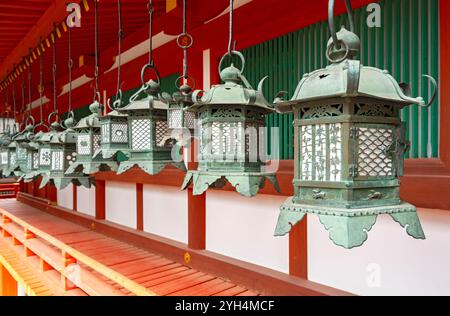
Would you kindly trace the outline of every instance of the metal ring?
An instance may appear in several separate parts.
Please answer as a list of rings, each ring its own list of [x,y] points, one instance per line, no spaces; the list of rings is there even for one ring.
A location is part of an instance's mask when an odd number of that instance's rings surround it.
[[[328,20],[330,32],[334,43],[335,47],[339,47],[339,42],[336,33],[334,19],[334,5],[335,1],[333,0],[329,0],[328,11]],[[350,0],[345,0],[350,29],[351,32],[354,32],[354,22],[353,11]]]
[[[183,49],[187,49],[190,48],[193,44],[193,37],[189,34],[185,32],[186,33],[183,33],[179,34],[176,40],[178,46]],[[183,36],[187,37],[189,39],[189,43],[185,45],[183,45],[180,43]]]
[[[218,68],[220,74],[222,66],[222,65],[225,59],[225,57],[229,56],[231,57],[234,55],[239,57],[242,63],[242,66],[240,71],[241,75],[244,71],[245,67],[245,59],[244,55],[241,52],[233,50],[230,52],[228,52],[222,56],[221,60],[220,60]]]
[[[192,81],[193,85],[191,88],[192,91],[195,90],[196,85],[196,81],[195,80],[192,76],[188,75],[186,79],[184,76],[179,76],[175,81],[175,86],[178,90],[180,89],[182,85],[181,83],[181,79],[185,79],[189,80],[190,79]]]
[[[153,70],[157,78],[157,82],[160,86],[160,77],[158,72],[155,66],[154,65],[149,63],[149,64],[144,65],[142,69],[141,70],[141,81],[143,85],[146,83],[144,77],[146,70],[149,69]]]
[[[148,2],[150,3],[147,3],[147,9],[149,14],[153,14],[155,10],[154,6],[152,2]]]
[[[60,118],[59,114],[55,111],[51,113],[50,113],[47,120],[49,124],[51,124],[51,120],[54,116],[56,118],[55,122],[58,122]]]
[[[101,95],[99,91],[95,91],[94,96],[93,102],[94,101],[98,101],[96,102],[101,103]]]
[[[108,108],[112,111],[116,110],[116,109],[121,107],[122,101],[122,96],[123,94],[121,89],[120,88],[117,92],[115,101],[111,104],[111,99],[113,98],[108,98],[107,103]]]
[[[343,57],[336,60],[334,60],[330,57],[331,49],[334,48],[335,48],[335,44],[333,43],[327,47],[326,53],[326,57],[329,62],[334,63],[339,63],[343,61],[348,57],[350,50],[348,45],[344,42],[340,40],[338,40],[338,43],[342,44],[345,47],[346,51],[344,56]]]
[[[35,120],[33,116],[29,115],[25,121],[24,120],[25,126],[27,125],[30,125],[35,126]],[[32,124],[28,124],[28,123],[30,119],[32,120]]]

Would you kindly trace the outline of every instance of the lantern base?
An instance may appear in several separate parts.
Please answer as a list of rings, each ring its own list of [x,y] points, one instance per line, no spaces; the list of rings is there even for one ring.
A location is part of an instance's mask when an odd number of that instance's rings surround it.
[[[264,188],[266,178],[270,181],[278,193],[280,191],[278,182],[274,173],[249,173],[247,172],[241,173],[207,172],[199,171],[189,171],[186,176],[183,183],[182,190],[186,189],[191,182],[193,183],[193,195],[199,195],[205,192],[209,187],[213,186],[217,188],[223,187],[227,181],[235,188],[237,192],[246,197],[253,197],[258,193],[260,189]]]
[[[407,234],[416,239],[426,239],[421,224],[416,211],[416,207],[405,202],[397,205],[356,209],[348,209],[316,206],[304,204],[294,204],[291,197],[282,205],[274,235],[281,236],[288,234],[293,226],[303,219],[306,214],[314,214],[318,215],[320,221],[329,233],[329,238],[337,245],[347,249],[358,247],[364,244],[368,237],[368,233],[374,225],[378,215],[388,214],[406,230]]]
[[[133,167],[137,166],[148,174],[153,175],[157,174],[163,170],[166,166],[170,164],[181,170],[185,172],[187,170],[184,162],[176,162],[169,160],[162,161],[127,161],[121,162],[117,172],[118,175],[124,173]]]
[[[112,171],[116,172],[117,170],[117,163],[113,161],[93,161],[83,162],[79,161],[81,162],[76,162],[71,165],[70,166],[65,173],[68,177],[69,176],[74,173],[81,172],[85,174],[92,174],[103,171]]]
[[[39,175],[39,172],[37,171],[33,171],[23,175],[19,181],[22,180],[26,183],[29,183],[35,181]]]

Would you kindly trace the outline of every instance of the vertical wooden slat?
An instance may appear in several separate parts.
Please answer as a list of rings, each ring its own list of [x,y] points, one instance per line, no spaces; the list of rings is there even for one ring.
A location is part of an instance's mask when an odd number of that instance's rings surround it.
[[[307,244],[307,215],[302,220],[293,227],[292,228],[289,235],[289,274],[305,279],[308,279],[308,267]]]
[[[78,210],[77,201],[78,192],[77,189],[78,187],[77,186],[73,184],[72,186],[73,188],[73,211],[77,212],[76,211]]]

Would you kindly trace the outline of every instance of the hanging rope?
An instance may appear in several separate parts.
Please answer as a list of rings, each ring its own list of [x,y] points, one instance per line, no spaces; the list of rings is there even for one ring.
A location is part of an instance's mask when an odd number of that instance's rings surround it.
[[[95,80],[94,97],[94,101],[100,101],[99,87],[98,82],[99,73],[98,60],[98,1],[94,0],[94,38],[95,44],[94,42],[95,54],[95,65],[94,74]]]
[[[32,109],[32,100],[31,83],[31,64],[28,68],[28,87],[29,105],[29,114],[31,117]],[[29,57],[31,57],[31,48],[29,52]]]

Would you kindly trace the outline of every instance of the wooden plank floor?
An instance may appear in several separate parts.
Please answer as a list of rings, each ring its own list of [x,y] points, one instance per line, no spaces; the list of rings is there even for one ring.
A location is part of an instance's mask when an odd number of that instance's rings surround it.
[[[56,217],[14,200],[1,200],[0,207],[29,224],[58,239],[73,248],[114,270],[159,295],[194,296],[254,296],[259,294],[254,291],[237,285],[232,282],[191,268],[158,255],[90,230],[84,227]],[[104,282],[115,287],[125,295],[133,294],[108,280],[96,272],[91,270],[93,274],[104,280]]]

